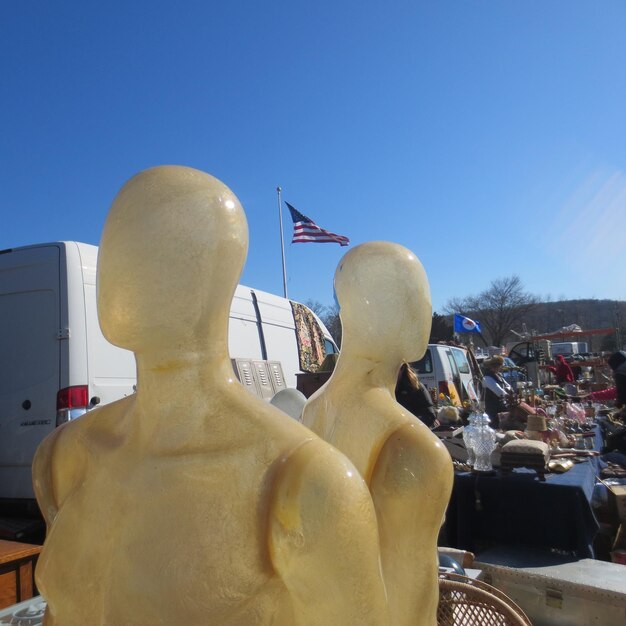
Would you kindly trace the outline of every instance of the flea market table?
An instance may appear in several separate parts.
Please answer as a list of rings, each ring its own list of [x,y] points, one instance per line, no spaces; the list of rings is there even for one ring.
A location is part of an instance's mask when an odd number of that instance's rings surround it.
[[[593,541],[599,527],[592,510],[591,503],[597,467],[590,460],[576,465],[563,475],[547,474],[545,482],[540,481],[535,472],[523,469],[517,469],[505,475],[498,471],[492,477],[465,473],[456,473],[453,492],[446,518],[446,532],[449,546],[474,552],[480,544],[517,544],[554,549],[575,554],[578,558],[593,558]]]
[[[445,541],[448,546],[474,552],[490,545],[512,544],[551,549],[569,553],[581,558],[594,558],[593,541],[599,529],[591,504],[598,468],[598,458],[591,458],[576,465],[564,474],[546,474],[546,480],[542,482],[534,471],[522,468],[506,473],[496,470],[493,475],[480,475],[467,472],[456,472],[452,496],[446,516]],[[596,430],[596,447],[600,445],[601,440]]]

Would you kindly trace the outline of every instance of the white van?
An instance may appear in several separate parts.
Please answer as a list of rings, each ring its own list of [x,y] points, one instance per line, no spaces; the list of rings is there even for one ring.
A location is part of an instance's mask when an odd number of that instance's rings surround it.
[[[588,353],[588,346],[587,342],[551,342],[551,353],[553,357],[560,355],[565,355],[567,356],[577,354],[584,354]]]
[[[32,498],[31,465],[35,451],[41,440],[57,426],[99,404],[109,403],[133,392],[137,380],[134,355],[109,343],[102,335],[97,318],[96,301],[96,268],[98,247],[76,242],[57,242],[0,251],[0,502]],[[283,298],[239,285],[232,303],[229,328],[229,346],[235,371],[246,388],[268,400],[280,389],[296,386],[296,375],[300,370],[298,337],[308,329],[296,328],[291,302]],[[322,352],[335,352],[336,348],[324,324],[305,306],[294,304],[304,310],[310,325],[316,325]]]
[[[430,389],[435,389],[437,394],[442,393],[450,398],[458,406],[465,400],[473,401],[478,400],[476,379],[481,377],[480,372],[473,369],[466,349],[454,346],[439,344],[429,344],[423,358],[410,364],[417,374],[421,382]]]
[[[284,388],[296,388],[298,373],[307,370],[305,354],[317,346],[319,364],[326,354],[334,353],[338,350],[330,334],[321,320],[306,306],[272,294],[238,284],[231,304],[229,330],[229,349],[235,371],[241,383],[252,392],[267,400]],[[301,342],[306,346],[301,350]]]

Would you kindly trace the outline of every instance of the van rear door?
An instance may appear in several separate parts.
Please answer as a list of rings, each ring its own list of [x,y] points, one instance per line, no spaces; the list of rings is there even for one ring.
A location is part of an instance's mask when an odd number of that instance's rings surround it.
[[[62,333],[60,311],[60,250],[58,246],[50,245],[7,251],[0,255],[0,498],[22,498],[25,490],[32,492],[30,468],[35,451],[42,439],[55,428],[56,397],[60,387],[60,357]]]
[[[477,400],[477,395],[474,388],[472,371],[467,355],[466,351],[460,348],[452,347],[450,348],[455,362],[458,368],[459,376],[461,383],[459,390],[462,400]]]
[[[133,393],[133,387],[136,382],[136,364],[133,352],[115,346],[107,341],[103,335],[99,325],[97,309],[96,284],[96,248],[80,244],[80,265],[82,272],[82,289],[84,296],[84,310],[85,326],[87,379],[77,378],[70,384],[81,385],[88,381],[90,405],[107,404]],[[83,377],[84,365],[80,367],[82,360],[82,344],[78,343],[73,354],[75,365],[80,366],[70,368],[73,373]],[[80,311],[81,299],[76,306],[76,310]]]
[[[445,348],[445,352],[448,362],[451,374],[452,375],[446,377],[448,381],[453,383],[455,388],[459,395],[459,399],[461,402],[465,399],[464,396],[464,388],[462,383],[458,365],[452,352],[452,348]]]

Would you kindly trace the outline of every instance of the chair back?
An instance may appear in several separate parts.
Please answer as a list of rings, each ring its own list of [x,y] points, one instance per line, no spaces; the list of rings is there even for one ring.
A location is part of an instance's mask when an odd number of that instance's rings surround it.
[[[437,626],[532,626],[531,622],[519,606],[510,598],[494,587],[467,577],[453,574],[447,574],[439,579],[440,598],[437,615]]]

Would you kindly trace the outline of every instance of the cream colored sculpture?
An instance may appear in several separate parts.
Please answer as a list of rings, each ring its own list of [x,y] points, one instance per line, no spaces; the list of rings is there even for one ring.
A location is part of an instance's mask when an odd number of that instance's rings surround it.
[[[395,401],[394,391],[401,362],[420,359],[426,349],[431,323],[431,304],[427,277],[417,257],[403,246],[385,242],[371,242],[355,247],[340,260],[335,276],[335,289],[340,308],[343,333],[341,352],[334,371],[326,385],[310,398],[304,410],[303,423],[347,455],[355,465],[369,486],[378,516],[384,575],[390,607],[391,623],[395,626],[422,625],[435,626],[438,600],[437,560],[437,537],[451,490],[453,471],[449,454],[427,427]]]
[[[137,354],[138,393],[96,410],[56,430],[38,449],[34,466],[36,495],[48,524],[48,535],[37,569],[37,583],[48,604],[46,626],[214,626],[372,625],[388,624],[375,512],[365,483],[345,457],[293,419],[249,393],[235,380],[227,349],[227,330],[230,304],[247,252],[247,226],[242,208],[234,194],[215,178],[188,167],[161,167],[145,171],[129,181],[116,198],[104,227],[98,267],[98,306],[101,325],[108,340]]]

